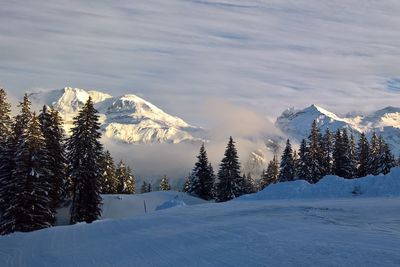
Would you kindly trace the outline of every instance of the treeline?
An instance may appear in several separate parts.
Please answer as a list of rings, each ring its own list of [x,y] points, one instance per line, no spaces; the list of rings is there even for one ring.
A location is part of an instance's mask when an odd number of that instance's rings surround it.
[[[31,111],[31,103],[27,94],[19,105],[20,111],[16,117],[11,117],[11,105],[7,102],[5,89],[0,89],[0,234],[6,234],[18,231],[27,232],[53,226],[56,222],[56,210],[69,200],[71,204],[71,224],[84,221],[89,223],[99,218],[101,211],[101,193],[135,193],[135,181],[130,169],[122,162],[115,166],[110,153],[104,150],[99,140],[101,136],[99,118],[90,97],[73,121],[72,135],[66,139],[61,118],[56,109],[44,107],[38,115]]]
[[[231,137],[216,176],[208,159],[204,144],[202,145],[193,170],[186,180],[183,191],[206,200],[226,201],[242,195],[259,191],[271,184],[303,179],[311,183],[316,183],[326,175],[335,175],[349,179],[363,177],[369,174],[375,175],[388,173],[392,167],[399,165],[383,137],[374,133],[369,141],[363,132],[357,141],[354,136],[345,129],[338,129],[334,134],[328,129],[322,134],[315,121],[311,125],[310,135],[302,141],[298,152],[293,149],[289,138],[279,161],[276,154],[269,163],[257,183],[250,175],[241,174],[237,152]]]

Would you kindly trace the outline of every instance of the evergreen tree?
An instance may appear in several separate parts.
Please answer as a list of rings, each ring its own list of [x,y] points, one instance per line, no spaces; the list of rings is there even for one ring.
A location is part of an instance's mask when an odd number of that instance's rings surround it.
[[[140,189],[140,192],[141,194],[149,192],[146,190],[148,190],[148,186],[146,182],[144,180]]]
[[[345,129],[341,132],[339,128],[335,135],[335,142],[333,156],[334,161],[333,170],[334,174],[341,177],[346,178],[352,178],[352,168],[350,156],[350,142],[347,134],[347,130]]]
[[[6,93],[4,89],[0,88],[0,226],[1,224],[1,215],[5,209],[6,199],[10,196],[8,191],[7,186],[11,179],[11,174],[13,165],[12,128],[11,109],[11,105],[7,102],[7,98]]]
[[[309,175],[307,180],[311,183],[317,183],[322,176],[324,172],[323,163],[323,156],[321,148],[321,141],[322,137],[319,129],[315,120],[314,120],[312,124],[311,130],[310,134],[308,138],[308,143],[307,156],[309,168]]]
[[[351,134],[349,141],[349,146],[348,150],[349,156],[349,177],[347,178],[356,178],[357,176],[357,172],[358,160],[357,156],[355,139],[353,134]]]
[[[148,183],[147,193],[148,192],[152,192],[152,187],[151,183]]]
[[[364,177],[368,175],[369,171],[370,151],[368,139],[366,137],[364,133],[361,133],[359,141],[357,147],[357,156],[358,162],[357,173],[357,177]]]
[[[298,179],[299,175],[299,171],[300,161],[298,153],[295,149],[293,152],[294,171],[294,180]]]
[[[297,169],[298,175],[297,173],[298,178],[303,180],[310,181],[312,180],[312,176],[310,170],[310,161],[307,144],[305,139],[303,139],[300,145],[299,153],[299,157]]]
[[[289,139],[287,139],[286,146],[282,155],[280,165],[278,180],[280,182],[293,181],[295,177],[295,163],[293,157],[293,151]]]
[[[7,234],[16,231],[25,232],[32,231],[52,226],[55,221],[55,213],[51,206],[51,200],[48,195],[51,190],[51,186],[49,182],[50,172],[48,168],[49,164],[49,159],[46,147],[45,139],[42,132],[39,121],[36,115],[31,114],[26,126],[22,131],[17,143],[14,157],[15,159],[15,165],[12,172],[13,196],[8,199],[8,206],[2,217],[1,234]],[[30,112],[29,109],[22,112]],[[21,116],[27,114],[20,114]]]
[[[244,181],[240,174],[240,165],[239,160],[235,146],[232,137],[230,137],[224,156],[221,162],[220,167],[218,174],[218,178],[219,180],[216,187],[216,195],[217,201],[221,202],[230,200],[240,196],[245,193],[244,186]]]
[[[165,174],[161,180],[160,185],[160,187],[159,185],[161,191],[167,191],[171,190],[171,184],[170,186],[169,181],[166,175]]]
[[[193,178],[192,177],[190,173],[185,180],[184,187],[183,185],[182,192],[188,193],[188,191],[189,193],[192,187],[191,182]]]
[[[50,172],[49,182],[51,186],[51,190],[49,193],[51,200],[51,206],[54,210],[60,207],[61,203],[65,198],[67,194],[66,162],[65,153],[65,138],[61,118],[56,110],[52,109],[49,110],[46,106],[44,106],[39,116],[40,125],[44,136],[49,159],[49,164],[48,168]]]
[[[276,154],[271,161],[269,163],[267,167],[267,169],[263,174],[261,180],[260,186],[261,190],[270,185],[278,182],[279,169],[279,165]]]
[[[375,132],[373,132],[371,139],[369,165],[368,163],[369,167],[368,174],[377,175],[379,174],[380,150],[379,145],[379,141],[377,136]]]
[[[67,143],[67,148],[68,152],[67,157],[69,164],[69,174],[72,184],[72,191],[71,224],[84,221],[90,223],[99,218],[101,214],[101,202],[99,182],[102,178],[101,171],[102,146],[99,140],[101,138],[99,118],[98,113],[94,106],[92,99],[89,96],[88,100],[79,112],[78,116],[74,118],[74,126],[72,129],[72,134]]]
[[[250,173],[246,174],[248,175],[243,174],[243,178],[245,183],[245,194],[251,194],[256,192],[257,190],[256,182],[255,181],[252,177]]]
[[[120,194],[134,194],[135,192],[135,181],[134,176],[133,176],[129,167],[127,167],[123,161],[120,161],[120,162],[117,167],[116,171],[117,189],[117,193]]]
[[[386,174],[390,172],[391,168],[395,166],[395,160],[393,154],[392,154],[388,145],[384,140],[382,136],[380,135],[378,139],[379,147],[379,152],[378,169],[378,173],[381,174],[381,173]]]
[[[102,156],[101,161],[101,170],[102,174],[100,182],[100,189],[102,194],[115,194],[119,193],[118,190],[119,180],[118,182],[116,170],[113,158],[112,158],[111,154],[107,149]]]
[[[329,129],[330,128],[326,128],[326,130],[322,138],[321,143],[322,163],[322,169],[323,167],[322,176],[332,174],[332,168],[333,160],[332,156],[333,150],[333,139],[332,134]]]
[[[210,200],[214,198],[213,190],[214,186],[214,181],[215,179],[214,174],[208,159],[204,144],[202,144],[199,154],[196,159],[198,159],[192,172],[191,178],[192,178],[190,183],[191,185],[189,193],[205,200]]]

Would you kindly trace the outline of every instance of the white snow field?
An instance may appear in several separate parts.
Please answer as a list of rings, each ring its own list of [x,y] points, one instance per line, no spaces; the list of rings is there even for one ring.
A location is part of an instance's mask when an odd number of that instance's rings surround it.
[[[176,200],[177,205],[173,208],[140,214],[127,219],[101,220],[89,225],[84,223],[72,226],[62,226],[29,233],[17,233],[7,236],[0,237],[0,266],[400,266],[400,176],[400,169],[396,168],[387,176],[368,177],[352,181],[331,177],[326,178],[319,184],[306,186],[298,181],[270,186],[262,192],[225,203],[209,203],[191,206],[181,204],[186,200]],[[355,195],[348,190],[353,191],[353,186],[359,186]],[[109,209],[121,210],[122,206],[115,207],[111,205]],[[160,194],[146,194],[158,198]],[[109,212],[108,217],[118,217]],[[294,196],[291,200],[286,194]],[[300,194],[304,194],[305,198],[301,199]]]
[[[136,216],[159,210],[180,206],[193,205],[206,203],[206,201],[181,192],[173,191],[157,191],[149,193],[130,195],[102,195],[103,202],[102,209],[102,215],[101,219],[122,219]],[[69,207],[65,207],[58,211],[57,222],[58,225],[69,225]]]

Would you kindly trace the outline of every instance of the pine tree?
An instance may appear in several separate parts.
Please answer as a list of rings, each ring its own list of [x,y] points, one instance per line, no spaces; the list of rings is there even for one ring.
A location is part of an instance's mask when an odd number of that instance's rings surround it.
[[[271,161],[269,163],[267,167],[267,169],[263,174],[261,180],[260,186],[261,190],[270,185],[278,182],[279,169],[279,165],[276,154]]]
[[[10,194],[7,189],[7,185],[11,179],[11,175],[13,163],[12,130],[13,123],[11,117],[11,105],[7,102],[7,98],[6,93],[4,89],[0,88],[0,226],[1,224],[1,215],[5,208],[6,200]]]
[[[149,192],[146,190],[148,190],[148,186],[146,182],[147,181],[143,181],[142,185],[140,189],[140,192],[141,194]]]
[[[377,136],[375,132],[373,132],[371,139],[369,164],[368,173],[368,174],[377,175],[379,174],[379,163],[380,159],[379,150],[379,141]]]
[[[15,159],[15,166],[12,172],[13,191],[13,195],[9,200],[8,206],[3,215],[4,224],[2,224],[1,230],[2,234],[7,234],[16,231],[25,232],[32,231],[52,226],[55,221],[55,212],[51,206],[51,201],[49,194],[51,187],[49,180],[51,172],[48,168],[49,164],[49,159],[45,141],[37,116],[35,114],[31,114],[26,126],[22,131],[17,143],[14,157]],[[30,112],[29,109],[22,112]],[[21,117],[28,114],[21,114]]]
[[[364,133],[361,133],[359,141],[357,147],[357,156],[358,162],[357,173],[357,177],[364,177],[368,175],[369,171],[370,150],[369,145],[368,139],[366,137]]]
[[[119,182],[117,178],[116,170],[113,158],[112,158],[111,154],[107,149],[102,156],[101,163],[101,170],[102,174],[100,182],[100,189],[102,194],[117,194],[118,192],[118,186]]]
[[[240,165],[239,160],[235,146],[232,137],[230,137],[224,156],[221,162],[220,167],[218,174],[218,178],[219,180],[216,186],[216,195],[217,201],[222,202],[230,200],[240,196],[245,193],[244,186],[244,181],[240,174]]]
[[[101,214],[101,201],[99,183],[101,179],[101,170],[102,146],[99,140],[101,137],[99,119],[98,113],[94,106],[92,99],[89,96],[88,100],[79,112],[78,116],[74,118],[74,126],[72,129],[72,134],[67,143],[67,148],[68,152],[67,157],[69,164],[69,174],[72,184],[72,191],[71,224],[84,221],[90,223],[99,218]]]
[[[310,161],[307,144],[305,139],[303,139],[300,145],[299,153],[299,157],[297,169],[298,175],[297,173],[298,178],[303,180],[310,181],[312,180],[312,176],[310,170]]]
[[[252,177],[250,173],[246,174],[248,175],[243,174],[243,178],[245,182],[245,194],[251,194],[256,192],[257,190],[256,182],[255,181]]]
[[[192,187],[191,182],[193,178],[192,177],[190,172],[189,174],[185,180],[185,182],[182,189],[182,192],[189,193]]]
[[[116,171],[117,189],[117,193],[120,194],[134,194],[135,192],[135,181],[134,176],[133,176],[129,167],[127,167],[123,161],[120,161],[120,162],[117,167]]]
[[[332,168],[333,160],[332,156],[333,150],[333,139],[332,134],[329,129],[330,128],[326,128],[326,130],[322,138],[321,143],[322,163],[322,169],[323,167],[322,176],[332,174]]]
[[[349,156],[349,177],[347,178],[356,178],[357,176],[357,171],[358,161],[357,156],[355,139],[353,134],[351,134],[349,141],[349,146],[348,150]]]
[[[295,177],[295,163],[293,157],[293,151],[289,139],[287,139],[286,146],[283,153],[281,158],[279,174],[278,179],[279,182],[293,181]]]
[[[160,190],[163,191],[167,191],[171,190],[171,184],[170,186],[169,181],[166,175],[165,174],[161,180],[160,185]]]
[[[49,182],[51,186],[51,191],[49,192],[51,200],[51,207],[55,210],[61,205],[67,194],[67,187],[68,185],[66,175],[65,140],[64,131],[62,127],[62,123],[61,118],[56,110],[52,109],[49,110],[46,106],[44,106],[39,116],[40,125],[44,136],[49,159],[49,164],[50,178]]]
[[[309,175],[307,180],[311,183],[317,183],[322,176],[324,172],[323,163],[323,156],[321,148],[321,141],[322,137],[316,121],[314,120],[312,124],[311,130],[310,134],[308,138],[308,143],[307,156],[309,167]]]
[[[147,193],[148,192],[152,192],[152,187],[151,183],[148,183]]]
[[[350,141],[347,134],[347,130],[344,128],[342,132],[338,129],[335,135],[335,142],[333,156],[334,161],[333,170],[334,174],[341,177],[346,178],[352,178],[352,170],[350,154]]]
[[[212,168],[208,160],[207,153],[205,149],[204,144],[202,144],[199,154],[196,159],[198,159],[192,172],[191,178],[191,188],[189,189],[189,193],[205,200],[210,200],[214,198],[213,190],[215,177]]]
[[[395,160],[393,154],[392,154],[388,145],[384,140],[382,136],[380,135],[378,139],[379,151],[378,169],[378,173],[381,174],[381,173],[385,174],[389,173],[391,168],[395,166]]]

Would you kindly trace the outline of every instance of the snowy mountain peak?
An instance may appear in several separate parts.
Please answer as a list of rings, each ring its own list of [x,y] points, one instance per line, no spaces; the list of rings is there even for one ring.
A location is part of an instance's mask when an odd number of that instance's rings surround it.
[[[201,140],[191,135],[202,129],[191,126],[180,118],[169,115],[151,103],[133,94],[127,94],[120,97],[114,97],[108,94],[97,91],[89,91],[78,88],[66,87],[60,90],[35,93],[31,94],[32,101],[36,104],[52,106],[58,110],[65,123],[65,128],[68,133],[72,125],[73,119],[90,96],[100,114],[100,121],[105,136],[111,139],[129,143],[179,143],[185,141],[194,141]]]
[[[364,131],[368,135],[375,131],[381,134],[387,141],[395,152],[400,152],[400,108],[389,106],[365,116],[358,115],[341,117],[323,108],[316,105],[312,105],[302,110],[296,110],[293,108],[285,110],[277,119],[275,124],[280,129],[291,138],[292,138],[298,141],[308,136],[312,122],[316,120],[317,124],[323,132],[327,127],[333,132],[339,129],[345,128],[350,132],[356,135]]]

